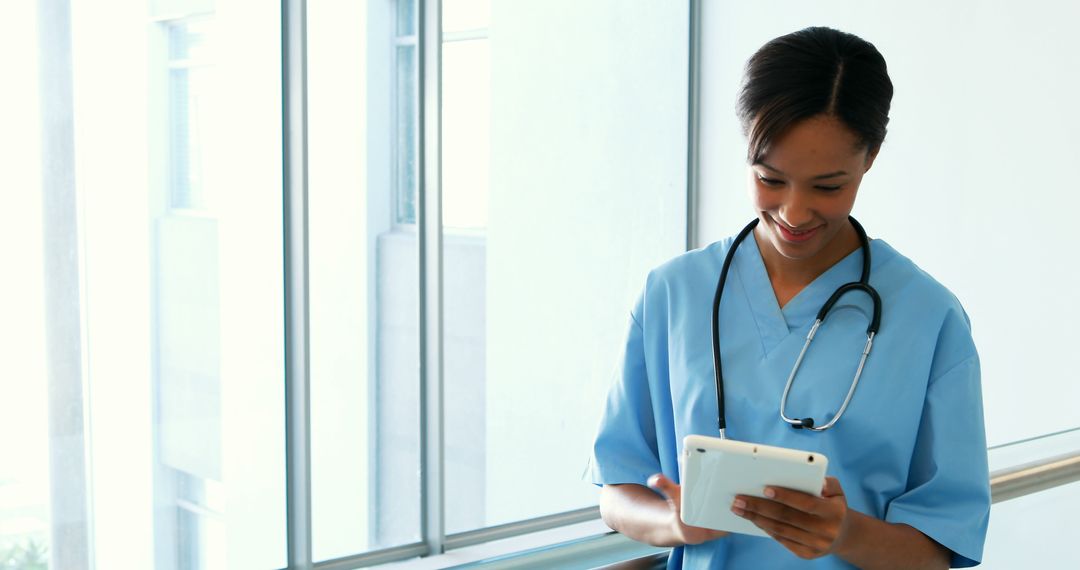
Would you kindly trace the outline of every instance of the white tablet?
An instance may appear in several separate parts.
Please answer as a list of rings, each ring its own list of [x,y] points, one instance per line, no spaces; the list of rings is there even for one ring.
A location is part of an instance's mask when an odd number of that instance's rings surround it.
[[[736,495],[763,497],[764,487],[771,486],[790,488],[820,497],[824,482],[828,459],[823,454],[697,435],[689,435],[684,438],[684,447],[681,457],[681,518],[685,524],[724,531],[762,536],[769,536],[751,522],[730,512]]]

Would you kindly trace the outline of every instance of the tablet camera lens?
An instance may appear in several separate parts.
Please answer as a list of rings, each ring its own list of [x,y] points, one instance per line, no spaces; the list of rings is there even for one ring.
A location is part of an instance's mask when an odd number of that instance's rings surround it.
[[[705,453],[706,450],[702,448],[697,448],[697,451],[701,453]]]
[[[813,463],[814,462],[814,458],[813,455],[809,455],[808,457],[808,461],[809,463]]]

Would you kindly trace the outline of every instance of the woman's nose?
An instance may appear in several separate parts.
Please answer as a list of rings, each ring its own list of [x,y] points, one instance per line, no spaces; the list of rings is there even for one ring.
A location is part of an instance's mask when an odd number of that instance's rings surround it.
[[[809,206],[802,195],[798,190],[793,190],[788,192],[785,200],[781,205],[778,212],[782,222],[795,229],[801,229],[813,222],[813,215]]]

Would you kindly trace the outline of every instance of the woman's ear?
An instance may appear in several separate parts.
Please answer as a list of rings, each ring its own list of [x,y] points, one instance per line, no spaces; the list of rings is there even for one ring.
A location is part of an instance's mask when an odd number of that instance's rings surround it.
[[[880,149],[880,144],[868,151],[865,161],[865,165],[864,172],[869,171],[873,164]]]

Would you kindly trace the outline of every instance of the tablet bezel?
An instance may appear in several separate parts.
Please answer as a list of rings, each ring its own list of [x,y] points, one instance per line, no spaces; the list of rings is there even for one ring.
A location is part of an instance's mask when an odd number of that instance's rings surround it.
[[[680,460],[681,482],[681,519],[687,525],[759,536],[768,536],[765,532],[748,520],[733,513],[731,507],[736,495],[763,497],[764,487],[769,486],[789,488],[821,497],[829,460],[822,454],[813,452],[690,434],[684,438]]]

